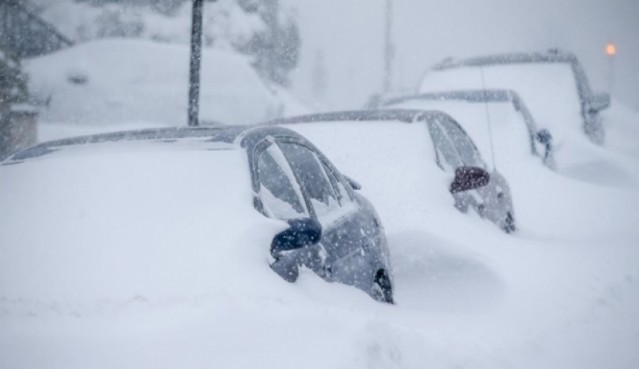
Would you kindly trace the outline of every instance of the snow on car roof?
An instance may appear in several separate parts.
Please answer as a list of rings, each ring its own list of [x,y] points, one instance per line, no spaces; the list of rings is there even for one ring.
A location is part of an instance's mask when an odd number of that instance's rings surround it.
[[[303,135],[313,142],[333,163],[342,173],[351,177],[363,185],[361,191],[375,206],[384,224],[402,229],[410,224],[409,219],[421,222],[424,213],[453,210],[451,197],[448,188],[450,180],[445,172],[437,167],[434,148],[426,123],[429,119],[450,119],[445,113],[403,109],[383,111],[354,111],[336,112],[279,119],[268,123],[282,125]],[[421,214],[414,217],[406,216],[410,213]],[[405,124],[413,122],[417,124]]]
[[[42,144],[36,148],[58,150],[56,155],[33,156],[16,164],[0,166],[0,207],[7,217],[0,217],[0,296],[51,301],[94,301],[102,299],[127,299],[137,295],[164,298],[221,292],[226,288],[221,277],[232,278],[250,270],[250,275],[268,279],[272,273],[265,262],[272,235],[284,225],[260,214],[253,208],[253,194],[247,154],[236,144],[228,143],[239,130],[173,130],[186,135],[173,141],[163,134],[143,138],[145,133],[124,134],[124,141],[97,139],[102,138],[115,139],[118,134],[85,137]],[[260,284],[249,277],[246,284],[235,283],[234,289],[250,289]],[[152,150],[139,150],[135,148],[154,146]],[[221,134],[211,140],[210,132]]]
[[[511,171],[516,170],[521,163],[537,159],[531,153],[531,133],[522,114],[517,110],[511,101],[498,99],[482,102],[465,99],[441,99],[432,94],[436,98],[406,99],[390,106],[415,109],[434,109],[443,111],[450,115],[461,125],[470,136],[481,152],[489,158],[493,149],[495,153],[495,162],[500,171],[508,178],[512,175]]]
[[[341,122],[345,121],[358,122],[388,122],[393,121],[398,122],[409,123],[434,119],[445,119],[445,114],[437,111],[429,111],[405,109],[390,109],[382,111],[376,110],[363,110],[341,111],[330,112],[302,115],[271,120],[265,124],[270,125],[277,125],[303,123],[318,122]]]
[[[110,149],[122,150],[126,148],[163,147],[170,148],[165,145],[157,145],[157,143],[172,143],[170,149],[174,150],[180,147],[186,147],[206,149],[211,150],[232,149],[237,146],[233,143],[235,138],[246,129],[240,127],[230,128],[201,128],[182,127],[178,128],[165,128],[115,132],[68,138],[45,142],[20,151],[11,156],[7,161],[12,163],[65,151],[92,151]]]
[[[534,116],[539,128],[545,128],[550,130],[559,143],[571,137],[583,137],[582,104],[574,70],[569,63],[530,63],[463,64],[456,64],[459,68],[455,67],[437,68],[430,71],[425,75],[421,83],[420,92],[425,93],[454,90],[481,89],[508,89],[516,91],[526,104]]]
[[[526,105],[517,92],[513,90],[503,89],[470,89],[466,90],[457,90],[437,92],[425,93],[414,95],[402,96],[383,101],[379,106],[393,108],[391,106],[410,101],[431,100],[450,100],[465,101],[474,103],[493,102],[511,102],[516,110],[520,112],[528,129],[530,137],[534,137],[537,132],[537,126],[535,120]]]
[[[465,66],[483,66],[501,64],[545,63],[573,63],[578,61],[575,55],[569,52],[557,49],[550,49],[546,51],[532,52],[508,53],[459,59],[453,58],[448,58],[435,65],[432,69],[437,70],[442,70],[462,67]]]

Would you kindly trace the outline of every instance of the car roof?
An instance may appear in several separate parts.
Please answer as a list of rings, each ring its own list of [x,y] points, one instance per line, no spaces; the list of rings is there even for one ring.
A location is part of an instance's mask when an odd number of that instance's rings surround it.
[[[413,109],[390,109],[386,110],[359,110],[339,111],[311,114],[274,119],[265,123],[267,125],[275,125],[305,123],[324,122],[342,122],[347,121],[354,122],[393,121],[407,123],[411,123],[423,121],[429,121],[437,119],[453,119],[448,115],[439,111],[429,111]]]
[[[380,107],[404,103],[404,102],[424,100],[440,100],[444,101],[449,100],[463,101],[472,103],[511,102],[516,110],[520,111],[523,115],[525,122],[529,128],[531,136],[535,134],[537,129],[536,123],[528,108],[517,92],[507,89],[470,89],[468,90],[457,90],[425,93],[413,95],[402,96],[390,99],[381,103]]]
[[[190,127],[158,128],[115,132],[66,138],[41,143],[21,150],[8,157],[3,164],[12,164],[47,155],[52,153],[90,145],[97,145],[109,143],[152,142],[171,143],[176,145],[187,142],[191,144],[194,138],[205,145],[207,150],[249,150],[253,145],[269,135],[283,135],[300,137],[297,133],[285,128],[277,127],[231,126],[217,126],[213,127]]]
[[[467,67],[495,66],[504,65],[529,64],[540,64],[565,63],[570,64],[576,79],[578,91],[581,99],[592,94],[591,88],[584,70],[578,59],[573,53],[559,49],[554,48],[543,51],[511,53],[507,53],[465,58],[447,58],[432,67],[431,71],[443,71]]]
[[[380,108],[397,104],[425,101],[434,101],[438,102],[445,101],[459,101],[469,103],[489,103],[500,102],[511,103],[515,110],[520,113],[526,126],[530,142],[532,152],[536,152],[534,140],[538,129],[535,120],[524,102],[515,91],[507,89],[470,89],[468,90],[456,90],[437,92],[432,92],[413,95],[402,96],[385,101],[380,104]]]
[[[381,122],[392,123],[431,123],[446,121],[450,123],[465,134],[475,146],[476,146],[464,128],[452,117],[444,112],[436,110],[404,109],[385,109],[383,110],[361,110],[339,111],[311,114],[280,118],[265,122],[264,125],[289,125],[319,123],[342,123],[347,122],[352,123],[356,122],[369,123]]]
[[[386,106],[416,100],[461,100],[469,102],[504,102],[519,99],[519,97],[515,91],[506,89],[470,89],[468,90],[456,90],[437,92],[432,92],[410,95],[400,96],[383,101],[379,106]]]
[[[575,55],[569,52],[557,49],[550,49],[545,51],[520,53],[507,53],[457,59],[458,58],[448,58],[432,67],[433,70],[444,70],[472,66],[482,66],[497,65],[514,64],[537,63],[577,63],[577,59]]]

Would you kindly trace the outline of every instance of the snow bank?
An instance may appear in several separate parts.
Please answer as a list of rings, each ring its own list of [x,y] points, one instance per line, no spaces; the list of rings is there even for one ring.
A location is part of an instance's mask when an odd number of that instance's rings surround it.
[[[132,123],[144,125],[178,126],[185,125],[188,100],[189,47],[184,45],[173,45],[143,40],[110,39],[86,43],[26,62],[25,67],[30,76],[30,91],[42,100],[48,101],[48,107],[42,111],[41,119],[48,122],[94,125]],[[235,53],[211,49],[203,49],[200,109],[200,119],[234,124],[258,121],[279,116],[285,109],[277,94],[268,88],[252,68],[248,59]]]
[[[636,186],[583,182],[548,170],[531,158],[510,169],[509,181],[517,206],[519,231],[509,236],[473,215],[456,212],[446,189],[450,179],[435,166],[427,130],[419,124],[380,124],[376,130],[366,123],[339,124],[290,126],[310,136],[340,170],[361,182],[363,191],[379,210],[387,232],[395,276],[396,306],[378,304],[363,292],[349,286],[327,283],[306,269],[295,284],[287,284],[268,268],[266,251],[250,223],[266,221],[250,207],[250,189],[241,189],[227,177],[240,159],[229,152],[216,160],[215,153],[198,150],[183,151],[139,150],[128,156],[105,151],[89,157],[71,157],[66,165],[44,158],[21,164],[0,166],[0,368],[215,368],[219,367],[338,368],[633,368],[639,360],[639,293],[638,242],[639,190]],[[615,142],[633,142],[639,138],[630,121],[615,123]],[[637,165],[637,156],[608,152],[615,165]],[[67,252],[57,254],[45,235],[55,235],[75,243],[59,245]],[[14,249],[13,241],[43,241],[34,248]],[[64,273],[46,273],[51,278],[37,281],[37,275],[64,266]],[[91,288],[107,283],[115,288],[103,294]],[[102,219],[92,210],[108,208],[109,219]],[[353,154],[370,155],[371,161],[351,159]],[[225,204],[237,202],[247,206],[227,208]],[[238,237],[216,232],[222,228]],[[95,254],[87,250],[102,245]],[[147,177],[138,165],[149,169]]]
[[[554,173],[535,163],[509,180],[516,193],[520,231],[508,236],[475,216],[459,214],[453,207],[445,178],[428,169],[435,153],[418,153],[427,146],[419,138],[429,134],[420,124],[402,124],[407,130],[381,128],[377,134],[365,124],[354,123],[343,131],[361,140],[352,142],[353,147],[375,155],[379,165],[356,161],[346,167],[346,149],[325,144],[347,139],[332,126],[316,128],[316,142],[342,170],[362,182],[365,195],[374,200],[386,227],[394,270],[397,306],[377,303],[363,292],[349,286],[327,283],[306,269],[295,284],[286,283],[268,268],[266,252],[250,224],[255,220],[266,221],[250,205],[250,189],[242,190],[213,167],[229,172],[239,157],[196,150],[187,151],[138,150],[135,155],[118,155],[105,151],[89,157],[70,157],[66,165],[44,158],[28,163],[0,167],[0,205],[9,218],[0,216],[0,287],[0,367],[39,368],[212,368],[216,367],[339,368],[448,368],[452,367],[519,368],[560,367],[593,369],[605,366],[631,369],[638,360],[639,322],[637,223],[639,216],[638,188],[621,188],[583,183]],[[57,254],[44,235],[56,235],[76,243],[60,245],[66,252]],[[8,248],[17,240],[40,240],[37,250]],[[51,279],[37,281],[37,276],[55,266],[66,268],[64,273],[48,273]],[[115,288],[103,294],[88,288],[104,282]],[[103,222],[93,210],[96,206],[110,210]],[[247,206],[227,208],[224,204],[237,201]],[[95,299],[77,303],[79,293]],[[149,167],[147,178],[137,165]],[[218,233],[221,227],[238,237]],[[215,216],[224,205],[224,218]],[[312,134],[311,126],[297,125]],[[102,246],[93,254],[87,250]],[[8,273],[21,278],[7,279]]]
[[[606,147],[618,152],[625,154],[634,158],[639,158],[639,147],[635,138],[639,137],[639,111],[632,109],[613,99],[610,108],[602,112],[604,128],[606,132]]]

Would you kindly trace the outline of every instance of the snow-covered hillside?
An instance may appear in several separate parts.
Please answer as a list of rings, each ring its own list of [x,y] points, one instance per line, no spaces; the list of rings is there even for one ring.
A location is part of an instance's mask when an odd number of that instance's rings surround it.
[[[25,62],[25,68],[29,74],[29,90],[40,100],[48,103],[41,113],[41,121],[45,123],[41,130],[41,139],[57,138],[72,132],[57,132],[69,124],[77,126],[80,132],[92,132],[130,127],[177,126],[186,124],[186,117],[188,98],[189,49],[187,45],[168,44],[145,40],[111,39],[87,42],[62,51]],[[204,49],[202,59],[201,99],[200,116],[202,120],[236,124],[260,121],[285,114],[305,111],[285,90],[268,87],[252,68],[247,58],[232,52],[213,49]],[[53,127],[46,123],[59,123]]]

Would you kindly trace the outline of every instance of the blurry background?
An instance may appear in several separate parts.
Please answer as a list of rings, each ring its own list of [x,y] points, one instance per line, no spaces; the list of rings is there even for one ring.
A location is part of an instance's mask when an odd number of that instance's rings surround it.
[[[392,37],[394,52],[391,87],[394,93],[413,91],[427,68],[448,56],[464,57],[493,53],[561,48],[574,52],[581,60],[595,90],[608,90],[610,76],[608,60],[604,52],[605,43],[614,42],[618,49],[615,65],[614,99],[639,110],[639,41],[639,0],[467,0],[448,1],[436,0],[390,0],[392,4]],[[286,87],[311,108],[342,108],[363,106],[370,95],[382,91],[386,0],[219,0],[205,5],[204,42],[207,47],[230,50],[249,56],[259,74],[269,82]],[[29,0],[36,12],[75,42],[107,37],[145,38],[172,43],[188,43],[191,7],[188,0]]]
[[[617,44],[616,71],[613,95],[619,101],[639,110],[639,0],[464,0],[452,1],[420,0],[394,0],[393,31],[395,54],[392,85],[394,90],[414,90],[424,71],[433,64],[448,56],[460,57],[512,51],[540,50],[555,47],[573,51],[583,63],[595,90],[608,90],[608,61],[603,49],[610,40]],[[381,90],[383,65],[383,35],[385,0],[301,0],[296,2],[302,39],[301,60],[293,78],[295,91],[306,99],[318,98],[330,107],[337,108],[364,104],[370,92]],[[325,93],[318,95],[317,80],[313,78],[313,70],[324,70]]]

